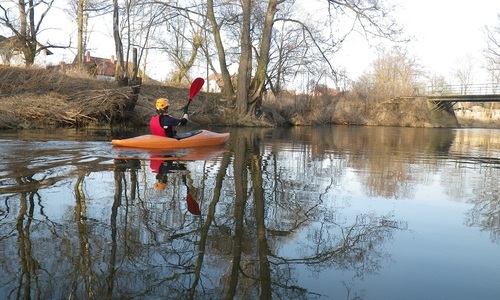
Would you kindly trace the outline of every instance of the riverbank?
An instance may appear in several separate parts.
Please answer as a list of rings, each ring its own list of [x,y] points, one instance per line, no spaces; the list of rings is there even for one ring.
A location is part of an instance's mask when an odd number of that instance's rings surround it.
[[[114,82],[98,80],[85,74],[70,71],[63,73],[54,70],[17,68],[0,66],[0,129],[69,128],[79,127],[134,128],[148,126],[150,117],[155,114],[154,102],[157,98],[166,97],[171,101],[170,114],[182,116],[182,107],[186,104],[189,94],[189,86],[169,86],[158,84],[143,84],[132,112],[128,112],[124,109],[130,102],[132,95],[132,87],[120,87]],[[333,95],[327,94],[318,94],[314,95],[282,93],[277,97],[270,95],[264,97],[258,117],[246,119],[236,118],[227,107],[227,103],[219,93],[208,93],[201,91],[190,104],[190,124],[202,126],[308,126],[331,124],[419,127],[431,127],[435,126],[429,121],[429,112],[423,103],[409,103],[370,105],[368,101],[348,92],[340,92]],[[500,117],[488,113],[480,114],[465,114],[457,114],[459,126],[466,127],[500,128]]]

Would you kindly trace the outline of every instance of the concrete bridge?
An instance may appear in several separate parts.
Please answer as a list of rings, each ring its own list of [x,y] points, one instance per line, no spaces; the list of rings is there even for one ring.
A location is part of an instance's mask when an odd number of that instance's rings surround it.
[[[438,89],[431,87],[427,87],[426,90],[421,97],[426,97],[429,101],[438,102],[500,102],[500,83],[485,83],[483,84],[475,84],[464,86],[455,86],[451,85]]]
[[[424,91],[416,91],[414,96],[399,97],[392,99],[391,102],[396,101],[419,101],[426,100],[429,113],[429,124],[433,127],[460,127],[459,123],[455,114],[455,110],[453,106],[457,103],[462,102],[500,102],[500,82],[494,83],[475,84],[464,86],[457,86],[449,85],[442,87],[426,87]]]

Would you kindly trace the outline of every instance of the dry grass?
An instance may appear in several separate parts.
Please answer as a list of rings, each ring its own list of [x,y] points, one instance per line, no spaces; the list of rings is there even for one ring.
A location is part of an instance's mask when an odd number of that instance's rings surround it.
[[[103,82],[81,75],[76,77],[74,73],[69,76],[58,72],[40,69],[31,69],[7,67],[0,67],[0,113],[9,117],[0,119],[0,128],[26,128],[52,126],[76,126],[80,124],[98,123],[103,119],[111,120],[128,99],[130,88],[119,88],[115,83]]]
[[[266,95],[263,101],[263,110],[269,118],[269,120],[275,124],[280,125],[307,126],[335,123],[333,121],[334,113],[339,97],[321,96],[314,97],[306,94],[292,94],[285,92],[283,92],[277,97],[271,94]]]
[[[124,124],[128,126],[146,126],[151,115],[155,114],[154,107],[155,98],[166,97],[172,101],[171,113],[176,114],[178,109],[185,105],[189,95],[188,87],[170,87],[159,85],[142,85],[133,115],[123,115],[123,108],[129,103],[132,96],[132,87],[120,87],[114,82],[101,81],[79,72],[62,73],[54,70],[20,68],[0,66],[0,128],[27,128],[105,126]],[[204,95],[200,93],[190,106],[190,110],[195,111],[200,115],[214,113],[212,103],[216,101],[216,96]],[[205,98],[206,104],[199,100]]]
[[[468,128],[500,128],[500,120],[498,119],[484,119],[467,117],[463,117],[457,116],[458,121],[461,127]]]

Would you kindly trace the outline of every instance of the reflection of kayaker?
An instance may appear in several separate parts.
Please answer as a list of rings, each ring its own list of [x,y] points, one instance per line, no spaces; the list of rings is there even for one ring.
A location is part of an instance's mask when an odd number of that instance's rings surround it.
[[[152,159],[150,161],[150,167],[152,172],[156,174],[156,181],[155,186],[156,190],[161,191],[165,189],[167,184],[168,179],[168,175],[173,173],[180,172],[183,184],[186,186],[187,192],[186,200],[187,202],[187,208],[190,213],[194,215],[200,215],[201,213],[199,205],[190,193],[189,185],[188,187],[187,182],[187,169],[185,164],[177,161]]]
[[[182,163],[176,161],[168,160],[163,161],[161,160],[150,160],[150,167],[154,174],[156,172],[156,179],[155,188],[158,190],[164,190],[166,186],[168,178],[168,174],[174,173],[180,171],[182,172],[182,180],[185,185],[186,183],[186,165]]]

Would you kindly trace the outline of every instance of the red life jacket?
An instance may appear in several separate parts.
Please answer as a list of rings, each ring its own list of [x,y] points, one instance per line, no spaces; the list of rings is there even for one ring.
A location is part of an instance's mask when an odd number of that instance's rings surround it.
[[[150,125],[151,133],[154,135],[162,136],[166,136],[166,134],[164,128],[161,126],[160,121],[160,116],[158,115],[154,116],[153,116],[150,121]]]

